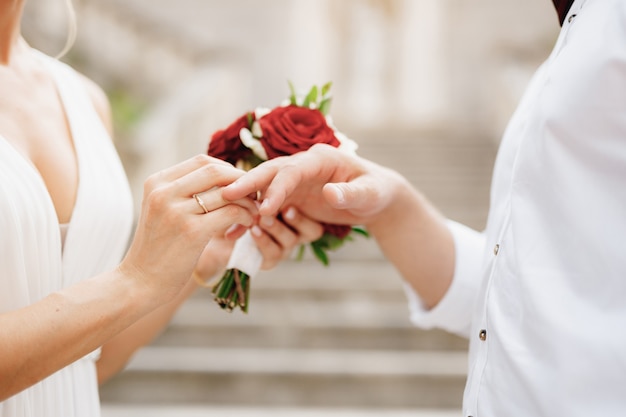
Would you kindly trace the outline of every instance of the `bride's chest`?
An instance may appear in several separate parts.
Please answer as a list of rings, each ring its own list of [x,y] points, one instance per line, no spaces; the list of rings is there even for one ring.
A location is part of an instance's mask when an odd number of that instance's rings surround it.
[[[71,129],[61,103],[54,90],[31,92],[22,90],[15,88],[0,101],[0,136],[37,171],[41,177],[54,204],[57,216],[61,223],[69,221],[75,203],[78,183],[78,169]]]

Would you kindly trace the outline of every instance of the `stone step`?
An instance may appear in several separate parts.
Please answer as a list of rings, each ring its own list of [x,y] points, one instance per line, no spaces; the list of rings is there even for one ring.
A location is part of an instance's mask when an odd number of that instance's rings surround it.
[[[143,404],[181,404],[240,405],[340,407],[459,408],[466,376],[467,358],[466,353],[430,351],[416,352],[337,350],[178,348],[149,347],[139,352],[129,364],[127,369],[101,388],[101,397],[104,403]]]
[[[396,349],[427,349],[464,350],[468,347],[466,339],[438,330],[420,330],[410,323],[405,301],[388,301],[361,299],[343,300],[334,302],[322,301],[267,300],[255,298],[251,303],[250,311],[247,315],[237,311],[230,313],[221,310],[213,300],[203,296],[190,299],[178,312],[167,329],[153,344],[164,346],[178,346],[182,345],[205,346],[306,347],[377,349],[383,348]]]
[[[407,351],[432,350],[449,351],[467,351],[467,340],[439,330],[426,331],[417,329],[359,328],[312,328],[284,327],[268,325],[263,327],[259,326],[246,327],[242,326],[235,329],[228,327],[185,326],[170,326],[151,346],[166,347],[198,347],[231,348],[252,347],[261,348],[310,349],[361,350],[384,350]]]
[[[374,295],[361,293],[346,295],[342,300],[337,293],[331,294],[339,299],[331,300],[308,298],[310,294],[296,294],[292,292],[276,293],[269,293],[252,288],[248,315],[236,309],[232,312],[221,310],[213,299],[204,295],[189,299],[180,309],[172,320],[172,325],[189,325],[213,327],[270,327],[335,328],[341,329],[356,328],[368,329],[385,327],[407,329],[412,327],[408,317],[409,313],[406,300],[395,294],[388,299]]]
[[[210,289],[200,289],[179,309],[166,330],[153,344],[160,346],[233,347],[358,349],[396,349],[400,350],[425,349],[466,350],[467,340],[439,330],[419,330],[410,322],[408,305],[401,281],[391,266],[384,262],[374,261],[355,262],[335,259],[329,268],[320,265],[317,261],[287,262],[270,272],[263,272],[252,282],[249,314],[236,310],[230,313],[220,309],[214,301]]]
[[[463,352],[417,351],[372,351],[316,349],[284,349],[155,347],[145,347],[133,357],[125,370],[132,372],[174,372],[178,371],[195,373],[218,374],[229,373],[294,375],[298,376],[315,375],[335,376],[339,375],[359,377],[376,375],[386,377],[399,375],[433,377],[465,377],[467,368],[467,354]]]
[[[379,417],[383,415],[387,417],[457,417],[462,413],[460,409],[439,410],[435,409],[402,409],[392,408],[386,409],[340,408],[307,408],[303,407],[297,408],[275,407],[240,407],[198,406],[182,405],[174,406],[170,405],[148,406],[105,404],[102,410],[102,417],[202,417],[218,415],[222,417],[340,417]]]
[[[200,289],[179,309],[168,328],[154,343],[163,346],[189,345],[194,346],[234,346],[309,348],[314,347],[341,349],[449,349],[463,350],[467,348],[467,340],[442,331],[417,329],[409,320],[409,310],[401,279],[389,264],[379,261],[358,262],[335,259],[330,267],[324,267],[316,261],[288,262],[269,272],[263,272],[252,281],[249,314],[236,310],[230,313],[220,309],[214,301],[210,289]]]

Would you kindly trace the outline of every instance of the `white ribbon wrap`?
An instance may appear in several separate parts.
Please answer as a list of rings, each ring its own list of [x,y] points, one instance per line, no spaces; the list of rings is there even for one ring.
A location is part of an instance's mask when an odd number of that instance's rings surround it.
[[[247,274],[250,277],[256,276],[260,269],[263,260],[262,256],[248,229],[236,242],[227,265],[227,269],[236,269]]]

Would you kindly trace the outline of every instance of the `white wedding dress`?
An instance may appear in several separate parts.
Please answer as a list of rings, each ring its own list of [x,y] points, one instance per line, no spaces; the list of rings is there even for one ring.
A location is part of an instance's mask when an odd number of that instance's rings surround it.
[[[132,199],[126,176],[110,137],[97,114],[78,74],[64,64],[33,50],[45,64],[53,76],[68,118],[77,156],[79,172],[79,186],[74,210],[68,227],[65,243],[62,248],[60,227],[51,198],[41,177],[32,163],[25,158],[4,138],[0,135],[0,314],[22,308],[36,302],[51,293],[112,268],[119,262],[125,252],[132,227]],[[94,417],[100,415],[100,409],[95,364],[100,352],[95,351],[26,390],[0,403],[0,417]]]

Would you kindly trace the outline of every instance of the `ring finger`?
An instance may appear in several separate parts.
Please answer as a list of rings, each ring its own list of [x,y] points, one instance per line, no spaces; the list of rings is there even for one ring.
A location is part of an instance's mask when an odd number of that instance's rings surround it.
[[[194,195],[186,201],[186,205],[190,206],[188,210],[196,214],[205,214],[212,211],[230,204],[237,204],[249,210],[254,213],[256,213],[256,206],[252,200],[246,198],[235,201],[227,201],[222,198],[221,193],[222,187],[215,187],[211,189]]]

